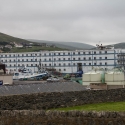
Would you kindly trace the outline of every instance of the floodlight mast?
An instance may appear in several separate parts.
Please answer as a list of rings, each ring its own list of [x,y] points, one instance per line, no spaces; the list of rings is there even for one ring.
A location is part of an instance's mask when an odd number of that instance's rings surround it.
[[[114,49],[114,45],[103,46],[102,43],[101,45],[99,40],[99,44],[96,44],[97,49],[101,50],[105,50],[106,48],[106,50],[110,49]]]
[[[102,50],[106,49],[106,47],[101,44],[100,44],[100,40],[99,43],[99,44],[96,44],[97,48],[97,49]]]

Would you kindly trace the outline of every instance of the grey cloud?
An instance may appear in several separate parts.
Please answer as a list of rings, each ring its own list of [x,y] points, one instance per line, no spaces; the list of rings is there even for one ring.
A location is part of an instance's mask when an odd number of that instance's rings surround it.
[[[3,32],[14,36],[17,37],[29,39],[43,39],[47,40],[66,41],[76,41],[86,43],[86,42],[94,45],[99,41],[105,42],[105,44],[123,42],[125,42],[125,35],[124,37],[125,26],[124,21],[125,23],[125,11],[124,4],[125,6],[125,1],[121,0],[85,0],[78,0],[80,1],[72,0],[19,0],[10,0],[0,0],[0,27],[1,31],[0,32]]]

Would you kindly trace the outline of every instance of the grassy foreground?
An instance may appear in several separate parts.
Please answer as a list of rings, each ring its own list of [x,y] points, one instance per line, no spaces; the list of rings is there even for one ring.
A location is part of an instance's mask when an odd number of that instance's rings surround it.
[[[56,110],[65,111],[76,110],[83,111],[81,110],[88,111],[125,111],[125,102],[106,102],[108,103],[103,103],[91,104],[87,104],[80,106],[69,107],[63,108],[59,108],[53,110]]]

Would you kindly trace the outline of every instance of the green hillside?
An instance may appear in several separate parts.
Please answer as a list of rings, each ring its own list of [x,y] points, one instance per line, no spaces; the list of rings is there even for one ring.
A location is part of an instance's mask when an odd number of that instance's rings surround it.
[[[0,33],[0,43],[6,42],[5,43],[15,42],[20,43],[24,43],[28,42],[29,44],[30,41],[18,38],[14,37],[11,36],[3,33]]]
[[[66,49],[55,47],[56,48],[48,47],[34,46],[31,48],[23,48],[25,47],[21,48],[17,48],[15,47],[8,52],[10,52],[14,53],[19,52],[32,52],[45,51],[61,51],[66,50]]]
[[[26,52],[41,51],[47,50],[50,51],[55,51],[68,50],[62,47],[56,47],[58,46],[54,47],[44,47],[40,45],[38,44],[40,43],[33,42],[29,40],[26,40],[14,37],[3,33],[0,33],[0,48],[1,46],[0,51],[4,52],[2,53],[7,52]],[[14,46],[14,43],[20,43],[24,45],[22,48],[18,48]],[[12,47],[13,48],[8,48],[4,47],[7,45],[11,45]],[[30,46],[29,42],[30,43],[34,43],[32,45],[32,47],[27,47],[25,46]]]
[[[91,44],[76,42],[72,42],[58,41],[52,41],[42,40],[28,39],[30,41],[40,43],[47,43],[48,45],[52,45],[53,44],[60,48],[64,48],[70,50],[84,50],[94,48],[94,46],[90,45]]]
[[[114,44],[114,48],[118,48],[125,49],[125,42],[121,42],[123,43]]]
[[[30,39],[26,40],[24,39],[18,38],[2,33],[0,33],[0,46],[3,46],[10,45],[14,48],[10,49],[4,47],[2,50],[2,52],[30,52],[35,51],[46,50],[51,51],[66,50],[74,50],[78,49],[76,50],[83,49],[81,50],[86,49],[95,49],[95,47],[91,45],[85,43],[73,42],[65,42],[55,41],[39,40],[34,40]],[[26,47],[20,48],[15,48],[13,43],[15,42],[16,43],[26,44],[33,43],[33,47],[31,48],[27,48],[26,50]],[[125,49],[125,42],[121,42],[123,43],[114,44],[114,48],[116,49],[118,48]],[[56,45],[56,47],[55,48],[49,47],[44,47],[44,48],[37,44],[40,43],[46,43],[48,45]],[[109,46],[111,45],[106,45]]]

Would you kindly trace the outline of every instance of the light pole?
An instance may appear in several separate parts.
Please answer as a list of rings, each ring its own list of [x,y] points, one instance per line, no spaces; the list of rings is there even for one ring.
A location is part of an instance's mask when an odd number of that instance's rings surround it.
[[[33,61],[34,73],[35,71],[35,67],[36,67],[35,63],[37,59],[37,54],[36,56],[34,52],[33,57]]]
[[[16,55],[16,73],[17,71],[17,53]]]
[[[35,73],[35,69],[34,62],[35,62],[34,57],[35,54],[33,52],[33,63],[34,71]]]

